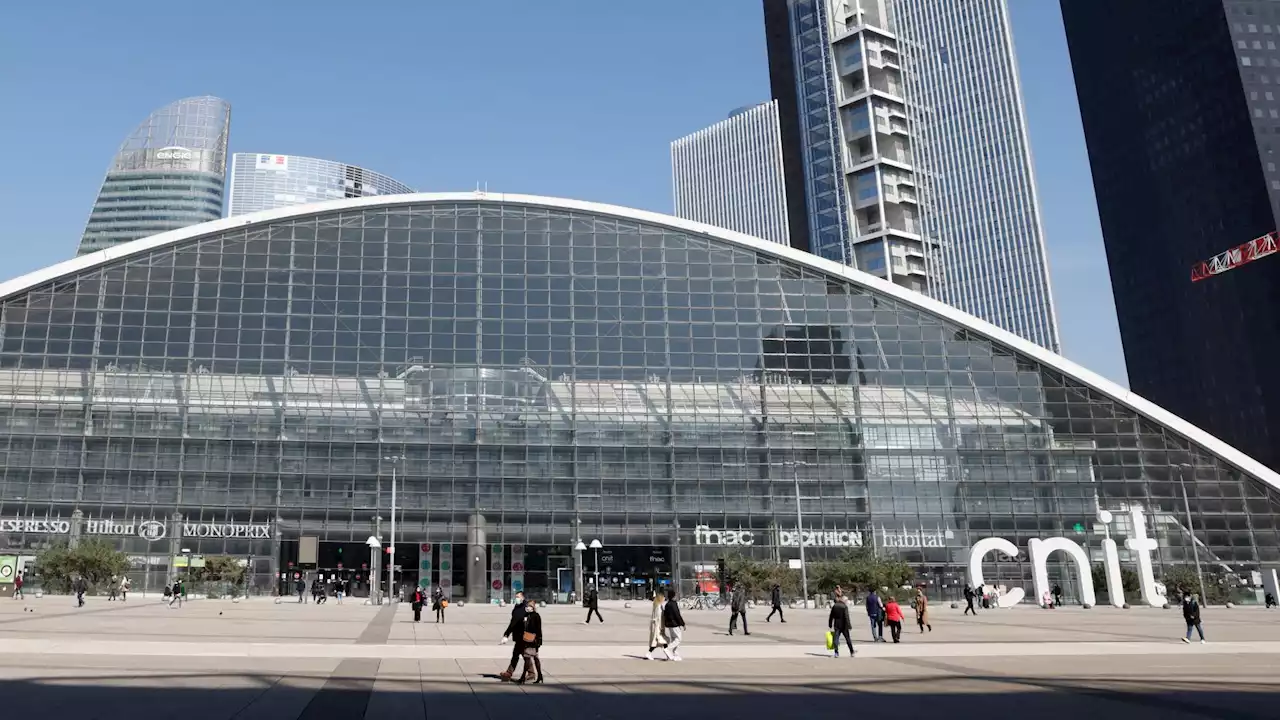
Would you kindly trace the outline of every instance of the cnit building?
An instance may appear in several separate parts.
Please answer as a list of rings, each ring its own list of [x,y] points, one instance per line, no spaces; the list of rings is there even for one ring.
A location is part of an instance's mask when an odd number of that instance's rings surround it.
[[[1155,573],[1196,560],[1254,587],[1280,558],[1280,476],[1194,426],[1037,345],[900,286],[787,246],[660,214],[587,202],[518,195],[443,193],[345,199],[216,220],[81,256],[0,285],[0,552],[29,557],[48,544],[86,535],[109,538],[137,559],[138,573],[162,579],[182,552],[241,556],[260,591],[304,565],[299,549],[316,539],[315,571],[367,583],[371,533],[389,541],[392,483],[396,488],[397,554],[403,582],[440,582],[454,596],[480,601],[518,589],[561,600],[595,575],[612,592],[672,580],[689,592],[698,574],[732,551],[778,560],[825,557],[859,545],[908,560],[934,596],[953,597],[964,580],[970,546],[993,537],[1023,548],[1036,538],[1068,537],[1099,563],[1104,539],[1152,538]],[[986,581],[1029,588],[1032,566],[1024,555],[992,552],[981,566]],[[1074,589],[1074,571],[1061,561],[1047,563],[1050,578]]]

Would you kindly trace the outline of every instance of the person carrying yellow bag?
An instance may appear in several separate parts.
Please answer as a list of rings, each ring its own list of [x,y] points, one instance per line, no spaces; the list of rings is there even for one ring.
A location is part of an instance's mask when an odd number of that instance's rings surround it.
[[[856,653],[853,647],[850,635],[851,623],[846,598],[842,595],[837,595],[830,611],[828,621],[829,630],[828,634],[828,648],[833,651],[835,657],[839,658],[839,640],[842,636],[849,649],[850,657],[854,657]]]

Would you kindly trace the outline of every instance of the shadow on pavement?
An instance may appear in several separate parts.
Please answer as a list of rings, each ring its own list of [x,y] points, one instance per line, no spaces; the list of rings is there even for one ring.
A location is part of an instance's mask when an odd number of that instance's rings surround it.
[[[1221,720],[1272,720],[1280,716],[1280,693],[1274,685],[1213,682],[1116,682],[1034,678],[936,675],[907,679],[858,678],[857,664],[850,662],[848,680],[774,684],[768,677],[722,675],[713,680],[675,679],[560,679],[548,673],[546,685],[515,685],[478,674],[453,678],[379,677],[375,673],[291,674],[287,677],[214,673],[134,676],[127,674],[62,675],[46,680],[0,680],[0,717],[87,720],[135,720],[153,717],[193,719],[354,720],[361,718],[470,720],[474,718],[619,719],[742,718],[798,719],[878,715],[929,718],[1013,717],[1040,720],[1072,719],[1181,720],[1188,717]]]

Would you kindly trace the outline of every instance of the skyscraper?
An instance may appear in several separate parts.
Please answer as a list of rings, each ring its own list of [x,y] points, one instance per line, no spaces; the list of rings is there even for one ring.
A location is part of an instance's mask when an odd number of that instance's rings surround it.
[[[738,109],[726,119],[672,142],[671,147],[675,215],[681,217],[733,230],[783,244],[788,244],[788,221],[783,173],[782,148],[778,119],[778,107],[776,101]]]
[[[127,137],[113,160],[91,212],[78,251],[82,255],[143,237],[219,218],[222,214],[227,151],[230,123],[230,105],[221,98],[203,96],[179,100],[154,112]]]
[[[1273,366],[1280,353],[1280,318],[1275,307],[1280,291],[1280,258],[1266,258],[1193,283],[1191,270],[1196,264],[1276,229],[1280,184],[1276,153],[1280,143],[1280,2],[1125,0],[1065,0],[1061,4],[1078,94],[1131,388],[1276,468],[1280,468],[1280,379]]]
[[[300,156],[250,153],[233,154],[228,217],[276,208],[344,198],[411,193],[413,189],[395,179],[360,167],[332,161]]]
[[[932,295],[1056,352],[1059,343],[1037,194],[1005,0],[764,0],[771,86],[779,107],[788,202],[805,208],[804,237],[792,222],[792,245]]]

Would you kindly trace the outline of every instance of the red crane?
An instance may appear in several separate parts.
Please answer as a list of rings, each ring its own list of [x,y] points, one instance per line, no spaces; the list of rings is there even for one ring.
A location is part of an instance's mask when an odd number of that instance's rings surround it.
[[[1277,253],[1277,242],[1280,237],[1276,232],[1272,232],[1228,250],[1207,260],[1195,263],[1191,271],[1191,281],[1195,282],[1223,273],[1255,260]]]

